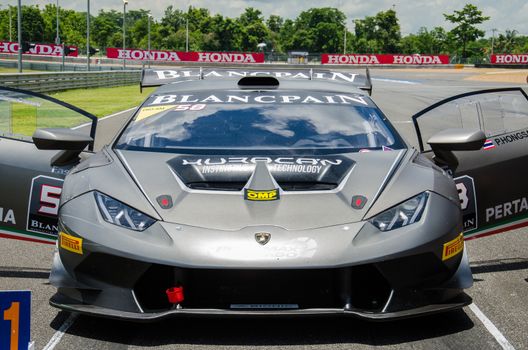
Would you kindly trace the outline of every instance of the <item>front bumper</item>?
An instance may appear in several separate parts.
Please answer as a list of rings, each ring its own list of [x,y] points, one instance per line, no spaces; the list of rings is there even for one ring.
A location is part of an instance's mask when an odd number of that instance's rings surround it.
[[[247,228],[236,232],[216,231],[159,222],[144,232],[133,232],[104,222],[95,207],[87,210],[94,200],[75,199],[61,209],[61,230],[71,235],[83,237],[82,252],[74,252],[61,248],[56,252],[50,282],[59,289],[50,302],[53,306],[66,310],[106,317],[151,321],[179,315],[252,315],[257,316],[342,314],[373,320],[380,320],[415,316],[460,308],[472,302],[462,291],[473,284],[466,252],[446,259],[442,258],[443,245],[458,236],[461,231],[460,211],[457,207],[434,193],[420,223],[390,232],[381,233],[368,223],[357,223],[304,231],[289,231],[272,226]],[[185,289],[185,301],[176,307],[167,301],[165,289],[182,284]],[[266,246],[260,246],[252,236],[261,229],[272,232],[273,238]],[[75,200],[86,213],[81,220],[76,214]],[[442,213],[437,212],[443,200],[447,205]]]

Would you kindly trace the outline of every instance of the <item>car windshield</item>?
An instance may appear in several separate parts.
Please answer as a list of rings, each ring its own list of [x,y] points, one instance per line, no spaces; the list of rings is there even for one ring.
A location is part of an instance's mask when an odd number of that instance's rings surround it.
[[[120,137],[116,145],[117,149],[147,150],[177,152],[185,150],[245,150],[249,151],[285,149],[292,150],[320,149],[339,151],[356,151],[366,149],[399,149],[405,146],[383,115],[368,97],[358,94],[342,94],[265,91],[261,92],[228,91],[226,92],[201,93],[182,95],[154,95],[147,100]]]

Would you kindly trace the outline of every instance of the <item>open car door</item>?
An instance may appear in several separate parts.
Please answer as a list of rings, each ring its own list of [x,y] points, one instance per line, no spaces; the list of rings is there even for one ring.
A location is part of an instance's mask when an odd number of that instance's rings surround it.
[[[37,128],[61,128],[49,130],[70,130],[80,140],[93,140],[98,119],[89,113],[66,103],[38,93],[0,86],[0,237],[54,244],[56,239],[59,204],[64,176],[82,159],[91,155],[93,143],[89,144],[84,153],[57,150],[57,133],[44,133],[44,146],[47,150],[38,149],[30,136]]]
[[[458,189],[463,212],[464,232],[466,238],[476,238],[506,231],[528,225],[528,96],[522,88],[500,88],[471,92],[451,97],[441,101],[421,111],[413,116],[413,122],[417,133],[420,151],[453,176]],[[479,149],[457,146],[461,135],[465,137],[476,136],[470,131],[478,131],[483,137]]]

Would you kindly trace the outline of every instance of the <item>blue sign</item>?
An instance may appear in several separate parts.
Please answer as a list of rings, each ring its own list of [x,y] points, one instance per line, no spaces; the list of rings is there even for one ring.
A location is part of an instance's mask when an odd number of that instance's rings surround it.
[[[0,291],[0,350],[27,350],[30,342],[30,327],[31,305],[31,291]]]

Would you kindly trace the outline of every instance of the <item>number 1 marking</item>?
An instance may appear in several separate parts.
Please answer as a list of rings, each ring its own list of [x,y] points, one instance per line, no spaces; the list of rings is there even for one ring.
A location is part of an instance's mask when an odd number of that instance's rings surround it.
[[[4,321],[11,321],[10,344],[10,350],[19,350],[18,344],[19,336],[19,326],[20,306],[20,302],[12,302],[11,307],[4,311]]]

